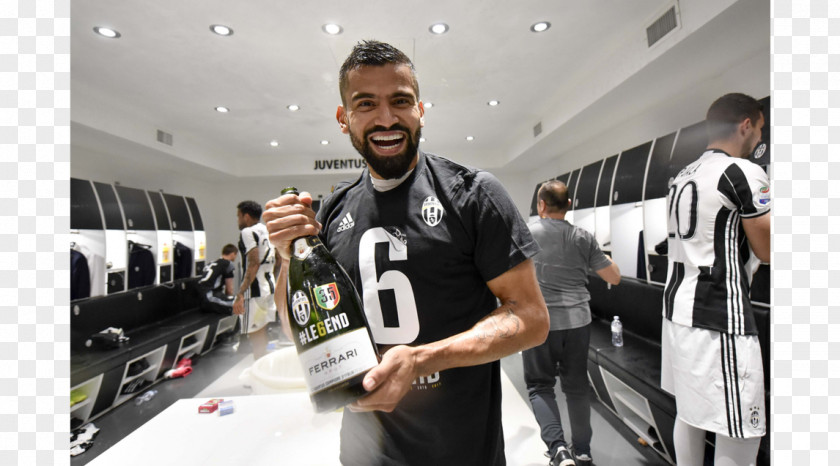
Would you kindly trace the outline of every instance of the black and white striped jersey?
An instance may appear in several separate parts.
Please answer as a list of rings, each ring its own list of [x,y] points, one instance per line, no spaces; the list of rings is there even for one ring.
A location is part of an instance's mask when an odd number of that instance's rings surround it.
[[[668,198],[668,278],[663,300],[663,313],[666,318],[681,325],[709,329],[735,335],[753,335],[757,333],[749,296],[749,285],[759,263],[751,251],[741,223],[741,218],[753,218],[770,213],[771,202],[769,178],[761,167],[745,159],[736,158],[718,150],[707,150],[699,159],[685,167],[670,184]]]
[[[245,298],[252,298],[269,296],[274,293],[275,278],[273,272],[275,261],[275,247],[269,242],[267,227],[261,223],[257,223],[251,226],[243,228],[240,233],[240,237],[238,246],[242,257],[242,274],[243,278],[247,269],[247,254],[251,249],[258,248],[258,256],[260,264],[256,277],[249,287],[250,295]]]

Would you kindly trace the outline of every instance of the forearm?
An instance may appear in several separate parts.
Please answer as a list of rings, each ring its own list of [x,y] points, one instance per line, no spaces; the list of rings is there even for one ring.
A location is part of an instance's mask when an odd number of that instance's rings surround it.
[[[425,376],[451,368],[477,365],[495,361],[505,356],[538,345],[546,340],[549,325],[548,312],[537,282],[532,260],[526,260],[499,276],[487,282],[489,289],[503,304],[484,317],[468,330],[436,342],[413,347],[400,345],[385,349],[380,364],[369,371],[364,380],[364,388],[371,393],[350,405],[352,411],[392,411],[411,388],[412,383],[418,376]]]
[[[249,261],[248,264],[245,275],[244,276],[238,294],[244,295],[246,291],[250,288],[251,284],[255,279],[259,268],[259,264],[254,261]]]
[[[540,307],[539,303],[521,303],[510,299],[466,331],[442,340],[413,348],[418,376],[425,376],[445,369],[478,365],[494,361],[506,356],[541,344],[546,338],[548,325],[547,311],[544,304]]]
[[[275,249],[275,261],[273,271],[274,277],[279,277],[282,265],[282,261],[283,261],[282,257],[279,253],[279,251]]]

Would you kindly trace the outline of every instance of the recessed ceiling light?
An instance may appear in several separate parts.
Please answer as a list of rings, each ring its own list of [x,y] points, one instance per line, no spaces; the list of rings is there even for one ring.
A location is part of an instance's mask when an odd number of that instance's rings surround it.
[[[547,22],[543,21],[545,22],[538,22],[534,24],[530,27],[530,30],[537,33],[545,31],[551,27],[551,22]]]
[[[321,140],[320,143],[322,145],[328,145],[330,142],[327,140]]]
[[[333,23],[329,23],[322,26],[322,30],[326,33],[330,35],[337,35],[343,32],[343,28],[339,25]]]
[[[434,105],[433,103],[428,101],[424,101],[423,104],[424,109],[432,108]]]
[[[491,100],[487,102],[487,105],[494,107],[495,106],[497,106],[501,103],[497,100]]]
[[[419,142],[424,142],[426,141],[425,137],[421,137],[419,140]]]
[[[232,35],[234,31],[230,27],[223,25],[215,24],[210,26],[210,30],[215,33],[222,36],[228,36]]]
[[[449,29],[448,25],[444,23],[438,23],[434,24],[429,27],[429,31],[434,34],[439,35],[446,33]]]
[[[122,36],[118,31],[105,27],[97,27],[99,26],[93,28],[94,32],[105,37],[110,38],[118,38]]]
[[[277,140],[273,140],[268,144],[273,147],[277,147],[279,146],[279,142]]]
[[[473,141],[474,139],[474,137],[472,136],[467,136],[465,139],[468,141]]]
[[[287,109],[294,112],[295,111],[299,110],[301,108],[297,105],[295,104],[291,104],[287,106]]]
[[[216,111],[221,113],[225,113],[229,112],[229,108],[222,106],[218,106],[214,108]]]

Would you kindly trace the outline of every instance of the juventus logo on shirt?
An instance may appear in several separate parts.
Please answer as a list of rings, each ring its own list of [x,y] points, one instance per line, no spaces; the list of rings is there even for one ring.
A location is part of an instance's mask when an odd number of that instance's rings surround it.
[[[766,143],[760,143],[756,148],[754,152],[754,158],[756,159],[760,159],[764,155],[766,151],[767,145]]]
[[[444,212],[443,206],[437,198],[433,196],[429,196],[424,199],[422,207],[422,216],[425,223],[431,227],[438,225],[442,219]]]

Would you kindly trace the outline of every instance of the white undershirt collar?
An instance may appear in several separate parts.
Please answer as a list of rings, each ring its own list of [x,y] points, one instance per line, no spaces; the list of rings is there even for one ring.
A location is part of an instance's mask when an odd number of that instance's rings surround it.
[[[381,192],[385,192],[393,189],[400,185],[404,181],[410,176],[414,169],[410,169],[406,174],[399,178],[391,179],[379,179],[374,177],[370,175],[372,185],[376,191]]]

